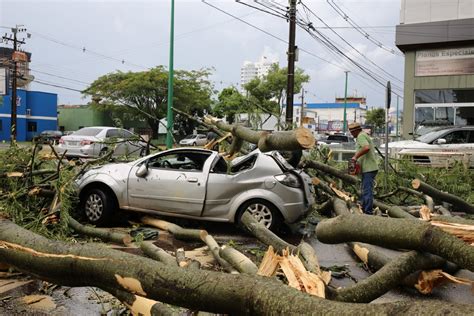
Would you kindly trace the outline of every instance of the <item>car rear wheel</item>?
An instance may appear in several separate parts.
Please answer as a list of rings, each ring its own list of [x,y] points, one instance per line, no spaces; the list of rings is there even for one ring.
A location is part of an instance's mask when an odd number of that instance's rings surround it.
[[[113,212],[116,208],[116,204],[112,196],[103,190],[98,188],[87,191],[84,195],[82,200],[84,214],[90,223],[95,225],[100,226],[104,225],[110,222]]]
[[[246,202],[240,207],[239,212],[238,223],[242,226],[241,222],[241,218],[244,212],[248,212],[255,217],[258,222],[263,224],[264,226],[273,231],[277,231],[282,223],[282,217],[279,211],[274,205],[267,201],[259,199],[251,200]]]

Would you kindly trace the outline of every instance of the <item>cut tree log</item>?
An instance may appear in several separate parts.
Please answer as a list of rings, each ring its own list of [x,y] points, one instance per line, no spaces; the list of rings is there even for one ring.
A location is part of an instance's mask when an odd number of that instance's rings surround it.
[[[409,249],[421,251],[426,251],[441,257],[471,271],[474,271],[474,248],[465,243],[461,240],[433,226],[426,222],[407,219],[382,218],[374,216],[369,216],[351,215],[347,214],[326,220],[320,222],[316,228],[316,233],[317,237],[321,242],[328,243],[340,243],[354,241],[363,242],[376,245],[398,249]]]
[[[128,246],[132,243],[133,239],[130,235],[113,231],[108,229],[99,228],[83,225],[78,222],[73,218],[71,216],[67,216],[67,220],[68,226],[78,233],[91,237],[99,238],[104,241],[107,241]]]
[[[257,274],[258,268],[250,259],[240,252],[234,248],[229,246],[223,245],[220,249],[219,254],[222,258],[228,262],[236,269],[242,273],[251,274]]]
[[[176,258],[159,247],[158,247],[151,241],[145,241],[140,243],[140,247],[144,254],[150,258],[169,265],[177,265]]]
[[[144,224],[148,225],[167,231],[173,235],[176,239],[185,240],[201,240],[201,235],[203,232],[203,230],[195,229],[186,229],[181,227],[177,225],[166,221],[151,217],[145,215],[141,220]]]
[[[170,307],[164,304],[126,291],[111,287],[111,288],[103,289],[116,297],[118,299],[131,311],[132,315],[138,315],[161,316],[175,316],[178,314],[178,310]]]
[[[418,219],[416,217],[405,211],[401,208],[398,206],[390,206],[386,211],[386,212],[390,217],[395,218]]]
[[[200,237],[202,241],[206,244],[215,259],[224,270],[230,273],[234,274],[238,274],[239,272],[228,262],[222,258],[219,254],[220,247],[213,237],[206,232],[208,231],[202,231]]]
[[[444,302],[403,302],[367,305],[335,302],[314,297],[283,285],[275,280],[254,275],[234,275],[211,271],[184,269],[166,265],[150,259],[110,249],[98,244],[69,244],[44,238],[20,227],[7,220],[0,219],[0,260],[34,276],[57,284],[71,286],[95,286],[105,290],[114,288],[154,300],[177,306],[218,313],[227,313],[243,315],[296,314],[349,314],[362,314],[395,315],[420,314],[440,315],[451,314],[468,315],[474,313],[474,305],[451,304]]]
[[[412,182],[412,187],[417,190],[422,192],[432,197],[433,199],[450,203],[459,211],[474,214],[474,205],[469,204],[464,200],[457,196],[447,193],[441,191],[418,179],[414,179]]]
[[[240,125],[230,125],[217,118],[210,116],[206,116],[203,121],[208,124],[213,125],[227,132],[231,132],[234,136],[250,143],[257,144],[258,148],[263,152],[274,150],[278,150],[289,151],[309,149],[314,147],[315,143],[315,139],[311,131],[305,128],[299,128],[289,131],[279,131],[271,133],[264,131],[256,131]]]

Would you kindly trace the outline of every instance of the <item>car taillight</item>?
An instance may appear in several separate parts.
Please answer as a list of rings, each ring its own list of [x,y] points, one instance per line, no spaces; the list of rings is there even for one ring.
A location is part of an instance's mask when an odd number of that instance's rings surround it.
[[[287,186],[297,188],[301,187],[301,184],[299,178],[295,175],[291,173],[283,173],[285,174],[276,175],[275,178],[277,180],[281,183]]]
[[[64,144],[65,142],[63,138],[61,137],[58,142],[60,143],[58,144]]]
[[[82,140],[80,143],[80,145],[84,146],[85,145],[90,145],[94,143],[93,141],[89,140]]]

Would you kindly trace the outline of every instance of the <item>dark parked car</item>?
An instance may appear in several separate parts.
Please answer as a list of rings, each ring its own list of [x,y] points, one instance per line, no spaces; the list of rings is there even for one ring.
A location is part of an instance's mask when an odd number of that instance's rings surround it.
[[[34,143],[41,143],[46,144],[48,143],[53,144],[57,144],[59,140],[63,135],[61,131],[53,130],[47,130],[43,131],[38,135],[33,138]]]

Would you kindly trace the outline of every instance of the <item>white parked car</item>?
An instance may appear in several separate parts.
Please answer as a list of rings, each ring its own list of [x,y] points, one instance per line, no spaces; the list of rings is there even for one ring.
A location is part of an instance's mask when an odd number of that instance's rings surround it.
[[[439,128],[413,140],[407,140],[388,143],[390,157],[397,158],[410,157],[415,162],[421,164],[425,164],[436,167],[445,167],[455,160],[462,161],[474,168],[474,126],[460,126],[462,127]],[[381,150],[385,149],[385,145],[380,145]]]
[[[114,156],[127,155],[144,156],[146,148],[146,143],[139,140],[139,136],[132,133],[124,129],[113,127],[106,127],[99,126],[95,127],[86,127],[78,130],[69,135],[60,137],[59,143],[55,148],[60,156],[66,151],[66,158],[89,158],[98,157],[104,154],[109,150],[114,150]]]
[[[207,142],[207,136],[203,134],[192,134],[194,135],[189,135],[187,136],[179,142],[180,145],[185,146],[204,146]]]

